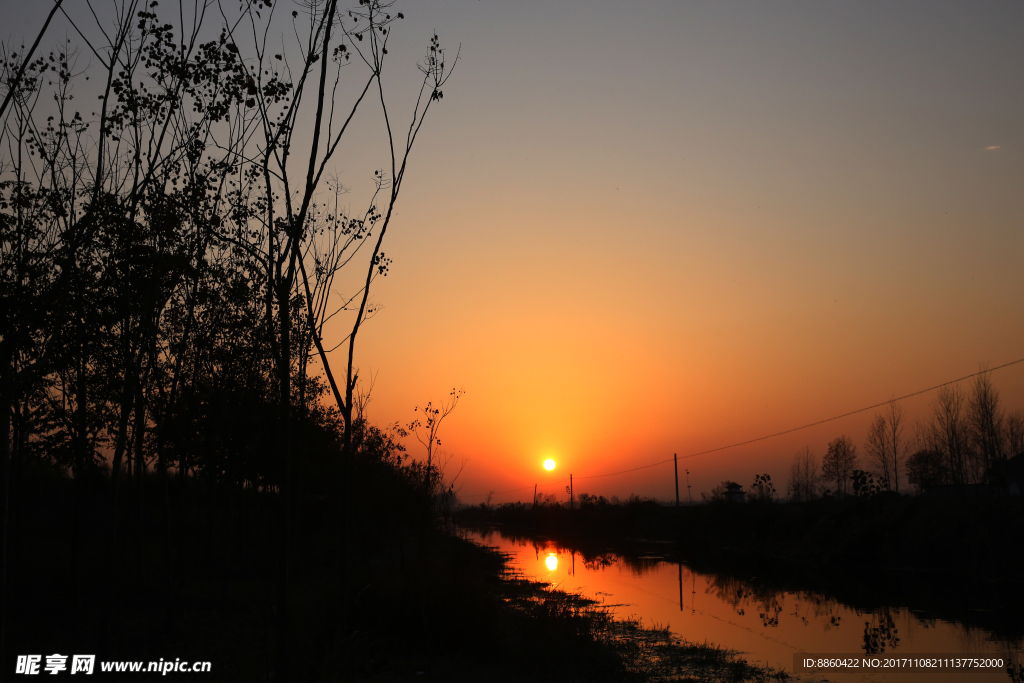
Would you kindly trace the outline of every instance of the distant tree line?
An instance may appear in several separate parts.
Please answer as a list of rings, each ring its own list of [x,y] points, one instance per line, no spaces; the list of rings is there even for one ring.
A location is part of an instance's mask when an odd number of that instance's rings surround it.
[[[957,383],[940,388],[931,404],[931,414],[909,429],[902,407],[898,402],[891,403],[871,421],[863,446],[863,461],[858,455],[857,448],[849,436],[843,435],[830,442],[820,463],[808,446],[793,458],[786,493],[794,501],[809,500],[823,494],[844,496],[852,493],[862,495],[883,491],[901,492],[901,484],[909,484],[919,491],[950,484],[1004,484],[1007,460],[1024,452],[1024,412],[1018,409],[1008,414],[1003,411],[989,373],[985,372],[976,376],[968,394]]]

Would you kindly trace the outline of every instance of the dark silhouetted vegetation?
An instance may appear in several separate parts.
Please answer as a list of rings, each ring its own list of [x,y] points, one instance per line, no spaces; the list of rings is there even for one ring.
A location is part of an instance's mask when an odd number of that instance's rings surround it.
[[[466,523],[480,526],[497,525],[503,532],[551,538],[585,553],[599,553],[611,548],[624,555],[644,555],[658,542],[656,553],[675,557],[707,572],[755,576],[791,590],[819,590],[839,597],[849,604],[872,608],[888,604],[909,605],[944,618],[1020,635],[1016,612],[1024,602],[1017,584],[1024,565],[1024,547],[1017,541],[1024,533],[1024,499],[1005,495],[969,497],[900,496],[873,486],[873,494],[840,499],[830,496],[806,502],[773,503],[751,497],[747,503],[718,502],[678,508],[634,497],[620,504],[583,494],[577,511],[560,504],[534,505],[515,504],[463,507],[458,516]]]
[[[366,383],[361,384],[354,354],[360,329],[374,314],[371,287],[390,267],[383,245],[416,140],[458,57],[446,56],[436,33],[429,38],[410,112],[397,119],[381,83],[390,37],[404,15],[379,0],[342,7],[335,0],[287,9],[266,0],[237,6],[124,1],[103,17],[75,7],[66,16],[69,40],[41,56],[8,46],[1,51],[0,164],[0,628],[0,678],[17,653],[95,653],[102,660],[208,660],[218,680],[367,680],[429,673],[435,680],[646,680],[673,651],[668,635],[613,621],[589,602],[507,577],[502,558],[450,535],[451,480],[434,453],[439,425],[460,396],[425,411],[427,462],[408,461],[399,426],[381,430],[365,421]],[[366,177],[362,209],[346,210],[339,198],[350,190],[330,174],[336,152],[369,103],[385,157]],[[323,334],[327,321],[341,322],[347,335],[329,345]],[[293,44],[276,47],[277,34],[291,36]]]

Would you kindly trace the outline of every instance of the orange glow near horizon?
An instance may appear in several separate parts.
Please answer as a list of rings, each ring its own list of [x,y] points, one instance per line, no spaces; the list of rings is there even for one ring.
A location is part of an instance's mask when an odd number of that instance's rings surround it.
[[[676,500],[672,453],[679,453],[679,498],[696,503],[724,479],[749,487],[757,474],[769,474],[782,497],[795,453],[808,446],[820,461],[832,439],[848,434],[866,467],[865,437],[875,410],[737,448],[688,457],[870,406],[1024,356],[1023,194],[1024,152],[1020,129],[1021,103],[1004,84],[1021,82],[1022,63],[999,56],[1018,51],[1020,13],[937,11],[958,41],[953,49],[903,5],[831,5],[814,12],[776,12],[770,3],[758,5],[762,22],[728,4],[651,4],[601,21],[658,49],[632,51],[614,64],[623,76],[599,83],[589,65],[604,60],[603,48],[568,2],[550,10],[566,20],[522,62],[517,36],[540,27],[497,2],[439,18],[425,5],[414,20],[478,42],[418,146],[384,246],[394,266],[373,284],[371,299],[383,307],[359,333],[355,362],[364,377],[377,377],[368,419],[375,424],[410,423],[428,399],[437,404],[453,386],[467,391],[440,431],[462,503],[569,499],[569,475],[575,494]],[[1023,364],[992,373],[1005,414],[1024,408]],[[932,393],[906,400],[906,436],[931,417]],[[333,347],[351,331],[343,312],[326,324],[327,347]],[[359,292],[366,271],[357,268],[338,291]],[[425,448],[411,436],[403,442],[412,458],[426,460]],[[354,201],[367,181],[344,170]],[[344,367],[344,345],[331,357]]]

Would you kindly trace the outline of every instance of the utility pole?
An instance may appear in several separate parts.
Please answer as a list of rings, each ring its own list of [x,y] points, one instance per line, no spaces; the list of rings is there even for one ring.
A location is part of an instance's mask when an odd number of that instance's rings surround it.
[[[573,491],[572,474],[570,474],[570,509],[574,509],[573,495]]]
[[[689,477],[689,471],[687,468],[686,473],[687,487],[688,493],[688,497],[689,505],[692,506],[692,498],[690,490]]]
[[[533,507],[537,506],[536,505],[537,495],[537,485],[535,482],[535,488],[533,496]]]
[[[677,454],[674,453],[674,464],[675,486],[676,507],[679,508],[679,495],[678,472],[678,463]]]

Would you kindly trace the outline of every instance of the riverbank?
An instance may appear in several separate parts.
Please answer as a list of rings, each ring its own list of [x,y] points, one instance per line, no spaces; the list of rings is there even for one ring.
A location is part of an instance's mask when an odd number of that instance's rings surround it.
[[[504,555],[460,538],[437,537],[426,550],[415,584],[407,583],[398,592],[385,588],[392,583],[378,581],[388,594],[374,594],[369,600],[378,603],[383,620],[374,630],[421,633],[426,642],[415,651],[396,645],[381,657],[382,667],[364,680],[382,681],[401,680],[419,671],[430,680],[459,681],[755,681],[787,680],[785,674],[751,665],[726,650],[709,644],[683,642],[664,629],[646,628],[637,620],[613,618],[608,609],[583,595],[557,590],[546,584],[529,580],[510,568]]]
[[[703,681],[770,681],[782,677],[750,665],[711,645],[682,643],[665,631],[614,618],[600,606],[582,596],[554,590],[514,574],[501,554],[445,533],[398,469],[354,468],[363,485],[354,499],[345,592],[338,587],[339,537],[332,508],[308,503],[298,511],[292,538],[288,642],[293,680],[378,682],[407,681],[587,682]],[[101,472],[82,485],[77,504],[72,481],[52,472],[26,472],[15,520],[9,579],[11,607],[4,667],[13,672],[15,654],[97,654],[97,660],[211,662],[211,681],[274,681],[276,611],[279,567],[271,552],[279,533],[276,495],[244,489],[228,497],[197,479],[186,487],[151,476],[140,491],[125,491],[119,511],[123,529],[113,556],[108,555],[109,481]],[[348,605],[348,624],[340,625],[337,610],[344,596]],[[168,674],[166,680],[193,680],[190,674]],[[162,531],[169,530],[173,543],[161,543]]]
[[[937,499],[891,495],[869,498],[823,499],[802,503],[722,503],[676,507],[664,506],[649,500],[633,499],[623,504],[545,505],[533,506],[521,504],[465,507],[458,513],[461,520],[476,525],[501,524],[546,535],[596,542],[637,539],[678,542],[683,552],[717,553],[800,565],[807,569],[846,567],[907,567],[929,571],[959,571],[987,580],[1013,580],[1024,573],[1024,498],[1004,496],[979,499]]]
[[[908,605],[928,615],[1012,636],[1024,635],[1018,615],[1024,604],[1024,515],[1021,499],[1008,497],[977,500],[944,500],[891,496],[872,499],[821,500],[797,504],[715,504],[676,508],[636,499],[620,505],[592,504],[581,507],[516,505],[464,508],[458,515],[466,524],[497,525],[509,532],[534,537],[543,535],[595,557],[610,549],[624,555],[641,556],[655,549],[702,571],[756,579],[760,583],[779,590],[813,590],[831,595],[845,603],[870,609],[887,604]]]

